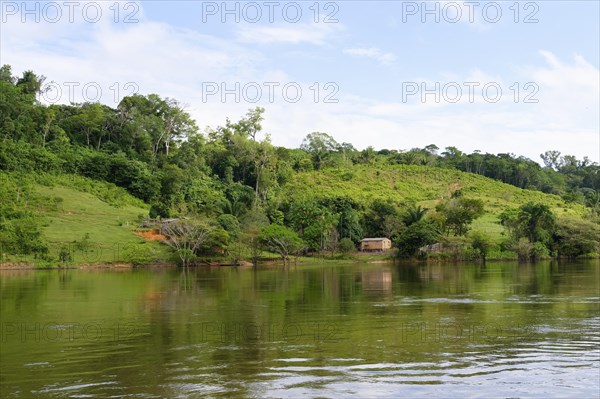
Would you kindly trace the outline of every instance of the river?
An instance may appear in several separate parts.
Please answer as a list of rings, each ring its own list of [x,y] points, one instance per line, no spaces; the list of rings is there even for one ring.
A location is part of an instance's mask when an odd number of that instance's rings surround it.
[[[428,397],[433,398],[597,398],[600,391],[600,260],[575,262],[502,263],[447,265],[378,264],[319,264],[290,267],[166,269],[0,271],[0,398],[193,398],[197,397],[314,398]]]

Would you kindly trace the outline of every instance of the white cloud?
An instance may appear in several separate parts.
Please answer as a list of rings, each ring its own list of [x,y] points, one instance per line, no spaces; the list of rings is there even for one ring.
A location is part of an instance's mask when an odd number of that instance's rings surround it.
[[[296,44],[305,43],[316,45],[325,45],[335,33],[344,29],[340,24],[320,24],[308,23],[306,24],[291,24],[276,26],[260,26],[242,25],[237,31],[237,40],[243,43],[261,44],[282,43]]]
[[[513,92],[506,89],[514,83],[475,69],[463,77],[453,76],[456,81],[499,82],[505,90],[501,101],[494,103],[485,102],[480,95],[472,104],[465,99],[456,104],[441,101],[437,103],[433,101],[404,103],[398,102],[383,102],[376,99],[347,96],[340,99],[340,104],[334,106],[323,104],[306,108],[288,108],[269,113],[267,126],[274,131],[285,131],[285,138],[274,134],[274,143],[289,145],[299,145],[303,136],[314,130],[325,131],[331,134],[339,141],[350,141],[359,149],[372,145],[377,148],[404,149],[435,143],[441,148],[452,145],[467,151],[479,150],[492,153],[509,152],[539,161],[539,154],[546,150],[554,149],[582,158],[588,155],[595,163],[600,161],[599,103],[600,71],[580,56],[575,56],[571,61],[561,61],[550,52],[541,52],[544,62],[543,66],[532,66],[522,69],[518,78],[521,84],[521,100],[515,103]],[[527,82],[537,83],[539,90],[536,96],[538,103],[523,103],[523,85]]]
[[[397,58],[393,53],[389,52],[384,52],[378,48],[372,47],[368,48],[350,48],[343,51],[346,54],[356,57],[363,57],[373,59],[377,61],[382,64],[391,64],[395,62]]]

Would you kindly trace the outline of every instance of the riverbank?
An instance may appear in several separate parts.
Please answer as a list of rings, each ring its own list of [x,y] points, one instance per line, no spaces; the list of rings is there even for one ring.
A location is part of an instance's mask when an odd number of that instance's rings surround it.
[[[329,257],[305,256],[290,259],[289,266],[297,266],[321,264],[326,265],[371,264],[385,263],[416,264],[430,265],[437,264],[485,263],[510,262],[535,263],[541,261],[564,261],[600,259],[600,256],[583,256],[575,259],[546,257],[533,260],[526,260],[515,257],[505,258],[487,258],[484,263],[481,259],[454,259],[437,257],[422,259],[414,258],[406,259],[398,258],[392,253],[369,254],[358,252],[350,255]],[[175,268],[179,266],[176,261],[163,259],[142,263],[120,262],[89,262],[61,264],[53,264],[47,261],[35,262],[20,261],[12,262],[0,262],[0,270],[67,270],[71,269],[90,270],[98,269],[127,270],[138,268]],[[246,260],[235,262],[225,258],[218,259],[212,258],[205,258],[197,261],[192,267],[252,267],[253,263]],[[279,266],[283,265],[282,259],[274,255],[259,258],[258,266]]]

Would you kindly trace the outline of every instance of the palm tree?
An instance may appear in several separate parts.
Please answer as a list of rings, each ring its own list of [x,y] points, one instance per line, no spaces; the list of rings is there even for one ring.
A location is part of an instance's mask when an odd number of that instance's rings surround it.
[[[427,208],[424,208],[419,205],[413,204],[407,209],[405,214],[404,214],[402,219],[406,226],[409,226],[420,221],[425,215],[428,210]]]

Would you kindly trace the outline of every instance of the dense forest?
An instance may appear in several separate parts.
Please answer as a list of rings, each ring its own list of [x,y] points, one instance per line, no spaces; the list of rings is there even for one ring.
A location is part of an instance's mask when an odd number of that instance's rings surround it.
[[[367,148],[359,151],[349,143],[339,143],[328,133],[316,132],[308,133],[299,149],[275,147],[261,126],[266,111],[260,107],[249,110],[239,121],[226,120],[223,125],[200,131],[198,124],[178,101],[154,94],[126,96],[115,109],[99,103],[45,105],[38,101],[46,78],[29,70],[15,77],[9,65],[0,68],[0,169],[9,183],[33,175],[76,176],[114,184],[148,205],[148,217],[154,220],[179,218],[179,222],[163,226],[168,241],[184,264],[197,256],[214,252],[217,247],[236,259],[235,248],[244,247],[248,258],[257,259],[262,249],[278,254],[285,259],[297,254],[350,253],[363,237],[390,237],[403,257],[425,256],[418,248],[443,241],[459,258],[485,258],[491,251],[511,253],[521,258],[597,255],[600,214],[600,164],[551,150],[541,154],[542,165],[530,159],[512,154],[465,153],[454,147],[440,149],[433,144],[408,150]],[[428,207],[419,201],[378,198],[363,202],[352,195],[310,191],[313,195],[289,195],[287,188],[305,176],[326,176],[329,171],[336,171],[342,180],[353,180],[361,170],[377,171],[377,175],[394,169],[417,170],[429,175],[460,172],[486,177],[518,188],[556,196],[562,203],[585,210],[570,216],[558,215],[548,203],[531,201],[496,212],[495,221],[502,231],[497,237],[473,228],[473,222],[488,213],[485,201],[457,187]],[[4,252],[43,255],[47,250],[36,216],[19,205],[20,186],[7,184],[0,194],[0,243]]]

